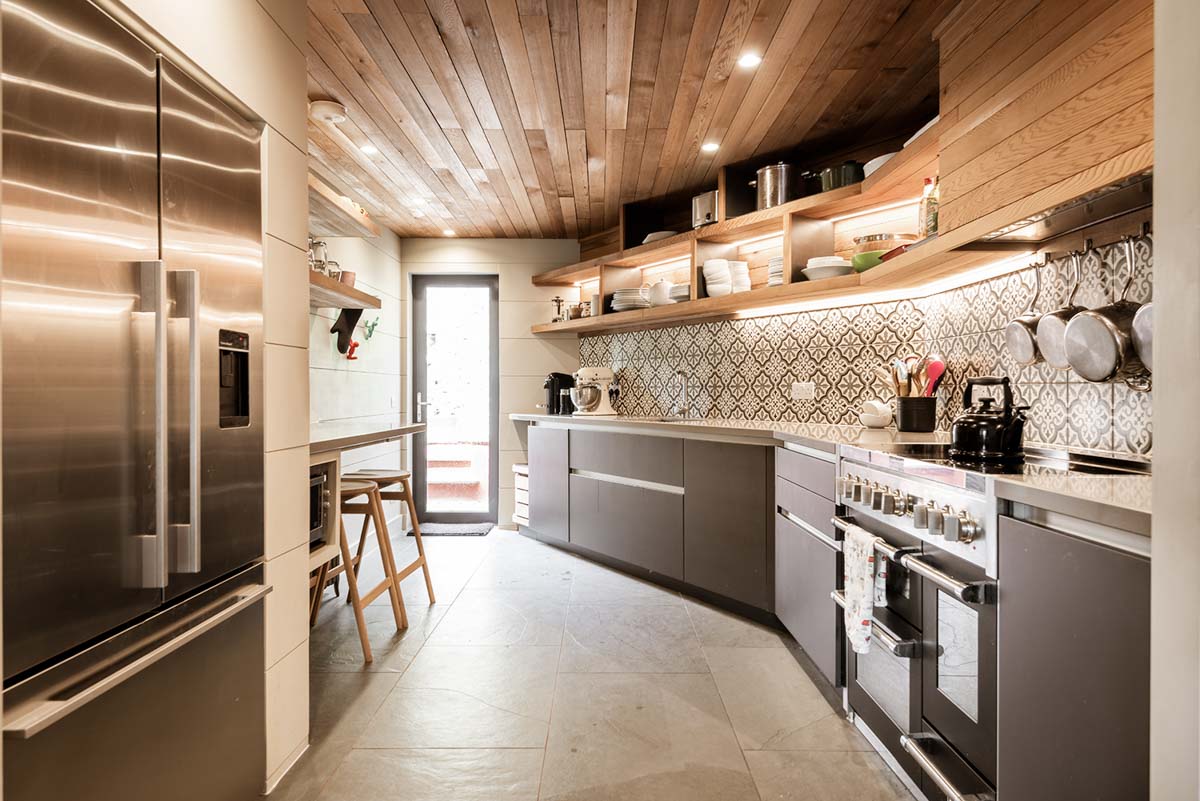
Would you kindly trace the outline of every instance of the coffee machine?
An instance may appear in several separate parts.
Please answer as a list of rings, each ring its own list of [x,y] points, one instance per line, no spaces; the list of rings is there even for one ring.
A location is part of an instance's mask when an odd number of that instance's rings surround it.
[[[575,410],[568,396],[563,394],[563,390],[569,390],[575,386],[575,379],[573,375],[564,373],[552,372],[546,378],[543,386],[547,393],[545,406],[546,414],[553,415],[569,415]],[[568,408],[564,409],[564,403]]]

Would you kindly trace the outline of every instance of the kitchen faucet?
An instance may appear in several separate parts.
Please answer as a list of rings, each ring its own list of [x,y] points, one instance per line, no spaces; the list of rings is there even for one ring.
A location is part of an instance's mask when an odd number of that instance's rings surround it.
[[[679,378],[681,382],[681,402],[676,403],[673,415],[686,418],[691,415],[689,384],[689,376],[687,372],[682,369],[675,370],[675,377]]]

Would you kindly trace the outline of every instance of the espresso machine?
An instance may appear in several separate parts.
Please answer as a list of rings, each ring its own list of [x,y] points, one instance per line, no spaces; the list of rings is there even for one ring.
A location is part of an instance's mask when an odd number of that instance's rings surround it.
[[[544,407],[548,415],[571,415],[574,411],[574,406],[571,402],[568,391],[575,386],[575,379],[573,375],[559,372],[550,372],[546,378],[543,386],[546,391],[546,401]]]

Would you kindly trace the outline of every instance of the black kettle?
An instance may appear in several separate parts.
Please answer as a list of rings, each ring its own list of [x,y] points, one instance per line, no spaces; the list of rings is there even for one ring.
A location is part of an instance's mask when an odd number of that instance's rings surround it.
[[[989,463],[1004,463],[1019,462],[1024,459],[1023,432],[1028,406],[1014,406],[1009,377],[969,377],[963,396],[963,411],[954,419],[951,429],[951,444],[948,454],[950,458],[959,461]],[[996,398],[984,397],[973,403],[973,389],[977,386],[1001,386],[1003,390],[1003,408],[995,408]]]

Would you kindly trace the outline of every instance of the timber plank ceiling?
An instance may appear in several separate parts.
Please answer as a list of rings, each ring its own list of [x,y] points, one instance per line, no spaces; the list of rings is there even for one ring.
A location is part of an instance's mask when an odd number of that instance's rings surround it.
[[[909,134],[937,109],[937,52],[930,33],[958,0],[308,0],[309,100],[334,99],[348,106],[350,119],[339,124],[309,122],[310,167],[315,174],[368,209],[375,219],[404,236],[432,236],[452,228],[459,236],[580,237],[616,225],[620,203],[664,193],[715,186],[719,166],[801,143]],[[755,68],[737,64],[745,52],[763,58]],[[700,150],[707,141],[720,144],[714,154]]]

